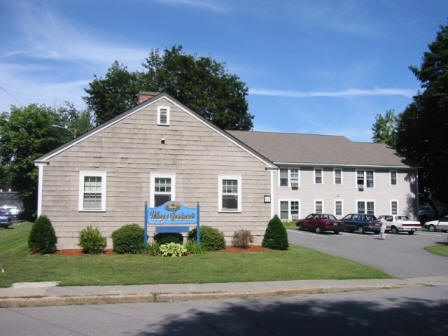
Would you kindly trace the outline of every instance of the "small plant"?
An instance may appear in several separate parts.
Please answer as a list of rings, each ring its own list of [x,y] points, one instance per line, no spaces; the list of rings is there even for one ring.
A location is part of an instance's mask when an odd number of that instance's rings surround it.
[[[33,225],[29,236],[28,243],[29,248],[33,252],[48,253],[52,253],[56,252],[56,248],[57,238],[53,227],[50,220],[44,215],[40,215],[37,219]]]
[[[188,253],[196,255],[202,255],[206,253],[205,249],[201,246],[203,245],[198,245],[196,241],[194,240],[189,240],[187,243],[186,247],[188,251]]]
[[[242,248],[248,248],[249,244],[253,242],[253,237],[251,233],[247,230],[242,229],[233,233],[232,245],[235,247]]]
[[[146,252],[151,256],[157,256],[161,255],[160,245],[157,241],[153,241],[152,244],[147,245],[147,249]]]
[[[287,250],[289,246],[287,232],[280,219],[276,214],[269,222],[262,242],[262,246],[265,247],[277,250]]]
[[[106,238],[102,236],[98,228],[93,228],[90,224],[80,232],[79,241],[79,245],[81,246],[84,253],[95,254],[99,254],[103,252],[103,250],[106,246]]]
[[[225,241],[223,233],[216,229],[208,226],[200,226],[200,243],[201,247],[208,251],[220,250],[225,249]],[[196,228],[189,232],[188,240],[196,240],[196,233],[197,231]]]
[[[134,254],[140,253],[144,251],[144,229],[136,224],[130,224],[120,228],[112,233],[113,246],[113,250],[118,253],[121,254],[127,253]]]
[[[162,254],[162,256],[166,257],[167,256],[176,257],[180,257],[187,254],[188,251],[187,248],[182,245],[177,243],[172,242],[170,243],[160,245],[160,250]]]

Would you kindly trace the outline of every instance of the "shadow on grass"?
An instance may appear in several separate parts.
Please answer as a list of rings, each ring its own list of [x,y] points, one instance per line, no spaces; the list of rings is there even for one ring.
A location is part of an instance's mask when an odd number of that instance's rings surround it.
[[[148,331],[137,334],[137,336],[162,335],[298,335],[342,335],[347,336],[358,335],[448,335],[448,301],[439,303],[428,300],[408,299],[391,299],[384,305],[373,302],[359,301],[342,301],[336,302],[317,300],[309,300],[303,301],[297,298],[297,302],[281,303],[277,299],[267,304],[263,300],[251,299],[245,300],[240,303],[228,303],[222,309],[215,311],[191,311],[188,316],[169,316],[164,323],[148,326]],[[287,298],[288,301],[294,301],[294,298]]]

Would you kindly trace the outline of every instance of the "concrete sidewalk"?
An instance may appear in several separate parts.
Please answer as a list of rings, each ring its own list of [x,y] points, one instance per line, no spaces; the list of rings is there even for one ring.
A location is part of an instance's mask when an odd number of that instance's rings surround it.
[[[287,295],[306,293],[321,293],[381,289],[427,286],[443,286],[448,285],[448,276],[433,276],[428,277],[401,279],[338,280],[306,280],[236,283],[185,284],[136,285],[126,286],[58,286],[57,282],[23,283],[17,283],[9,288],[0,288],[0,308],[13,307],[69,305],[86,304],[122,303],[145,302],[163,302],[202,299]]]

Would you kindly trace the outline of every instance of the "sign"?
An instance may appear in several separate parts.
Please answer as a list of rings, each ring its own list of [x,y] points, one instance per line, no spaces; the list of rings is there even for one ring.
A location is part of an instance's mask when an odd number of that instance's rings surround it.
[[[148,208],[145,202],[145,213],[144,242],[146,247],[148,236],[147,225],[157,225],[154,232],[161,233],[172,233],[189,232],[189,225],[196,225],[197,233],[197,243],[200,244],[200,208],[198,202],[197,207],[187,207],[179,202],[173,201],[168,201],[158,207],[152,208]]]

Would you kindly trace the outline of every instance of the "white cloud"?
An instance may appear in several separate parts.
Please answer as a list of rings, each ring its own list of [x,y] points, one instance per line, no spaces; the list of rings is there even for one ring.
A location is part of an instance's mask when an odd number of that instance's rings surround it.
[[[167,4],[182,5],[196,8],[201,9],[203,9],[215,12],[223,13],[228,11],[228,9],[224,4],[222,1],[218,0],[155,0],[158,2],[163,4]]]
[[[331,97],[340,98],[360,96],[401,96],[410,98],[416,94],[416,90],[396,88],[384,88],[362,89],[349,89],[338,91],[303,91],[281,90],[277,90],[258,88],[250,88],[249,93],[253,95],[268,96],[288,98],[302,98],[325,97]]]

